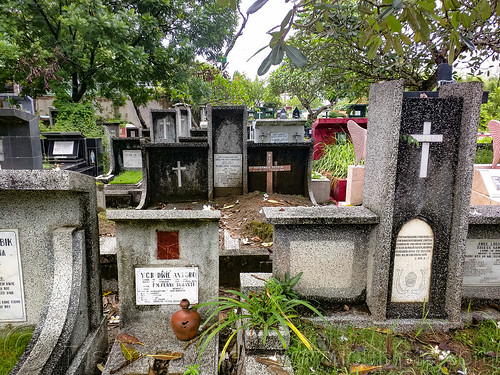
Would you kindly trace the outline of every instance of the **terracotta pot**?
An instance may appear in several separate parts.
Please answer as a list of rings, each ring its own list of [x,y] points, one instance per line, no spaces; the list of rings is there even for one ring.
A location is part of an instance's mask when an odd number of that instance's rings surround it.
[[[173,314],[171,321],[171,326],[173,331],[177,338],[181,341],[187,341],[195,337],[198,331],[200,323],[200,316],[197,311],[189,309],[190,302],[186,299],[182,299],[180,305],[182,309]]]

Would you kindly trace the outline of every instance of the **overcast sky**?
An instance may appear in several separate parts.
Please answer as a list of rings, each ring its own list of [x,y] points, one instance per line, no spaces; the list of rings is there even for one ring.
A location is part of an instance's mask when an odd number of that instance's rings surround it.
[[[248,63],[247,61],[251,56],[261,48],[269,44],[270,36],[265,33],[281,23],[287,13],[291,8],[291,4],[287,3],[283,0],[269,0],[260,10],[250,16],[242,36],[239,37],[234,47],[227,57],[229,64],[227,70],[231,75],[236,71],[246,73],[247,77],[254,79],[257,74],[257,70],[264,58],[270,53],[270,49],[267,48],[254,57]],[[253,4],[256,0],[242,0],[241,9],[245,14],[249,6]],[[238,26],[238,30],[241,24],[241,20]],[[278,67],[276,66],[270,69]]]

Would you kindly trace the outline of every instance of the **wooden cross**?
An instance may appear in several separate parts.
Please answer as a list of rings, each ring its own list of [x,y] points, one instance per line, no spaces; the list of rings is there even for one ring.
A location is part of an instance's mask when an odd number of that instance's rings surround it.
[[[435,142],[439,143],[443,142],[443,134],[436,134],[434,135],[430,134],[431,128],[431,122],[424,122],[423,129],[423,134],[412,134],[411,136],[417,140],[418,142],[422,143],[421,162],[420,169],[420,173],[419,177],[423,178],[427,177],[427,173],[429,156],[429,148],[431,142]]]
[[[181,171],[184,170],[186,170],[186,167],[181,167],[180,163],[182,162],[178,161],[177,162],[177,168],[173,167],[172,166],[172,170],[177,172],[178,180],[178,187],[182,187]]]
[[[273,172],[290,171],[292,166],[288,165],[284,165],[280,166],[276,165],[273,166],[273,152],[267,152],[266,159],[266,166],[249,166],[249,172],[267,172],[266,194],[273,194]]]

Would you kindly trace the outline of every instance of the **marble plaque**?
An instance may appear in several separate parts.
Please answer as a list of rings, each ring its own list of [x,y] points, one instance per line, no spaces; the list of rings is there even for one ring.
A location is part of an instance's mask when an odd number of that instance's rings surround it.
[[[496,287],[500,286],[500,239],[467,239],[464,268],[464,273],[463,286],[479,286]]]
[[[0,230],[0,322],[26,321],[24,294],[19,242],[18,239],[18,231],[15,229]]]
[[[135,268],[136,290],[136,305],[155,305],[178,304],[184,298],[188,299],[192,305],[198,302],[198,267],[180,268],[171,268],[163,267],[151,268]]]
[[[482,178],[486,187],[489,196],[493,198],[500,198],[500,169],[491,169],[479,169]]]
[[[405,224],[401,229],[396,240],[391,298],[391,302],[422,302],[429,301],[432,259],[434,242],[434,236],[432,228],[424,221],[420,219],[413,219]]]
[[[75,142],[71,141],[54,141],[53,152],[54,155],[71,155],[73,154],[74,146]]]
[[[289,141],[289,137],[287,133],[271,133],[270,137],[271,141],[271,143],[288,143]]]
[[[123,164],[125,169],[129,168],[136,169],[142,169],[142,159],[141,150],[123,150]]]
[[[242,154],[214,154],[214,187],[219,188],[223,188],[230,187],[230,188],[242,186]]]

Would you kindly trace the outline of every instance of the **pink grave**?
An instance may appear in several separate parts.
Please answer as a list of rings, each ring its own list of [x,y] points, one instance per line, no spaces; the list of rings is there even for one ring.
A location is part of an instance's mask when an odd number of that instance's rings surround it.
[[[488,127],[492,138],[493,150],[494,155],[493,156],[493,160],[491,168],[494,169],[497,165],[500,160],[500,121],[496,120],[490,120],[488,123]]]

